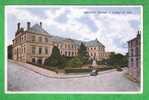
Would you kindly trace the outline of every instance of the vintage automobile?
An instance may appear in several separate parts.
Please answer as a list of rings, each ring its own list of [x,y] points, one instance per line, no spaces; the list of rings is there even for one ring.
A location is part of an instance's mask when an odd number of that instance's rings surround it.
[[[96,71],[95,69],[91,71],[90,76],[96,76],[98,74],[97,69]]]

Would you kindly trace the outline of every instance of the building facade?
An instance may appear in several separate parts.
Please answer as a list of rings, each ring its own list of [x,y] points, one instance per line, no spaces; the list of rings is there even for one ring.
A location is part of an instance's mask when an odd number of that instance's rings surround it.
[[[110,54],[109,52],[105,52],[105,46],[98,41],[97,39],[90,41],[86,42],[68,38],[64,38],[57,36],[50,35],[49,33],[42,28],[42,24],[40,21],[40,24],[36,24],[32,26],[30,22],[27,22],[27,29],[25,30],[22,28],[20,23],[17,24],[17,30],[15,34],[15,38],[13,40],[13,59],[17,61],[24,62],[29,62],[33,63],[44,64],[45,59],[46,59],[51,55],[53,46],[57,46],[59,48],[60,52],[61,55],[66,56],[72,57],[73,56],[77,56],[78,54],[78,50],[81,43],[82,42],[87,46],[88,54],[89,52],[90,59],[95,59],[99,61],[99,60],[106,59],[108,58]]]
[[[140,60],[141,54],[140,56],[141,52],[141,41],[140,32],[139,30],[137,36],[133,39],[129,41],[128,42],[128,55],[129,57],[128,58],[129,62],[128,60],[129,75],[137,81],[140,81],[140,77],[141,65],[140,61],[141,59]]]

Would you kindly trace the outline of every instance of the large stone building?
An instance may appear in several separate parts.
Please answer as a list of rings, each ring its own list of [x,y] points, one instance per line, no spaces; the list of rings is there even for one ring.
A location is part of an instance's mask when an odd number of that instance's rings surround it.
[[[40,24],[36,24],[32,26],[30,22],[27,22],[27,28],[25,31],[18,22],[17,29],[14,40],[13,41],[13,59],[18,61],[25,62],[31,62],[41,64],[43,64],[46,58],[47,58],[51,55],[53,46],[57,46],[59,48],[61,55],[68,56],[77,56],[78,52],[78,49],[81,43],[82,42],[87,46],[87,48],[90,58],[93,59],[99,60],[106,59],[108,58],[110,54],[109,52],[105,52],[105,46],[102,44],[96,39],[91,41],[85,42],[81,41],[68,38],[64,38],[57,36],[50,35],[49,33],[42,28],[42,24],[40,21]]]
[[[141,51],[140,53],[141,47],[140,41],[141,43],[140,31],[138,31],[137,37],[136,37],[133,39],[129,41],[128,42],[128,51],[129,59],[128,57],[129,63],[128,62],[129,71],[129,75],[137,81],[140,81],[140,72],[141,68],[140,65],[141,67],[140,62],[141,58],[140,60],[141,54],[140,56]]]

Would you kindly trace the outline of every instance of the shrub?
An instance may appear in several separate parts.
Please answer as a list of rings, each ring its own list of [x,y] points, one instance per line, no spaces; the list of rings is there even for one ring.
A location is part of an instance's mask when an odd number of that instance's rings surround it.
[[[83,64],[79,57],[75,57],[71,59],[66,62],[65,63],[65,67],[81,67],[82,63]]]

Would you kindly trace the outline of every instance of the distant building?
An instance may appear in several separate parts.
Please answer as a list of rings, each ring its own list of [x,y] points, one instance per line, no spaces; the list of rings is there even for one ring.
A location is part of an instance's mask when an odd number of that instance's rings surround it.
[[[57,36],[50,35],[49,33],[42,28],[42,24],[40,21],[40,24],[36,24],[31,27],[31,23],[29,22],[27,22],[27,28],[25,31],[20,25],[20,23],[18,23],[17,27],[18,27],[16,32],[15,37],[13,40],[13,59],[17,61],[26,62],[30,62],[34,63],[43,64],[45,60],[46,59],[51,55],[53,46],[57,46],[59,48],[60,52],[61,55],[65,56],[69,56],[69,57],[78,55],[78,49],[81,43],[82,42],[87,46],[88,54],[89,52],[90,59],[93,59],[100,60],[108,58],[110,53],[106,53],[105,50],[105,46],[96,39],[91,41],[85,42],[81,41],[68,38],[64,38]]]
[[[141,54],[140,49],[141,51],[141,42],[140,44],[141,41],[140,32],[139,30],[137,36],[133,39],[129,41],[128,42],[128,57],[129,63],[128,61],[129,74],[131,77],[138,81],[140,81],[140,72],[141,68],[139,67],[141,66],[140,63],[141,58],[140,60],[141,55],[139,54]]]

